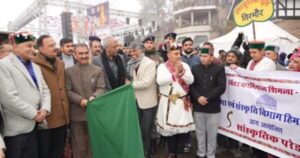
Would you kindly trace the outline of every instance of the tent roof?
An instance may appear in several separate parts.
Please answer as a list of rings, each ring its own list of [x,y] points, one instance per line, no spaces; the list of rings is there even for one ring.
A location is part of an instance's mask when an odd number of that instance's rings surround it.
[[[299,43],[299,39],[281,28],[270,21],[265,21],[267,22],[255,22],[256,35],[256,39],[258,40],[262,40],[266,42],[266,44],[273,44],[277,45],[281,47],[281,52],[283,51],[288,52],[292,51]],[[248,40],[249,41],[254,40],[253,35],[253,31],[252,24],[244,27],[237,27],[235,28],[230,32],[225,35],[212,40],[209,42],[213,43],[217,51],[220,49],[229,50],[240,32],[242,32],[247,36]],[[292,48],[288,48],[287,46],[294,47]]]

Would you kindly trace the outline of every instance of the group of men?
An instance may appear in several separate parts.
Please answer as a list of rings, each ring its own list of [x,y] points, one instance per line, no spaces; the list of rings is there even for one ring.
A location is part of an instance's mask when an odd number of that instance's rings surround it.
[[[185,148],[190,148],[191,131],[196,131],[197,145],[197,157],[215,158],[217,146],[217,133],[219,124],[221,96],[226,88],[225,66],[235,69],[246,69],[252,71],[269,71],[282,70],[300,71],[300,49],[291,55],[288,68],[284,67],[277,62],[279,50],[278,46],[265,46],[264,41],[255,41],[249,42],[247,51],[243,55],[239,50],[240,44],[235,45],[219,59],[214,56],[214,47],[212,43],[206,41],[196,52],[193,46],[193,39],[188,37],[183,40],[180,47],[176,42],[176,33],[168,33],[165,37],[165,42],[156,49],[155,37],[151,35],[145,37],[142,42],[135,41],[130,44],[127,52],[122,51],[119,46],[118,40],[111,36],[101,39],[95,36],[89,37],[89,45],[82,43],[74,44],[72,39],[64,38],[59,41],[60,49],[57,49],[55,40],[49,35],[42,35],[37,39],[26,31],[9,36],[11,47],[0,61],[0,83],[1,125],[3,142],[0,138],[0,157],[15,158],[63,158],[68,129],[70,129],[71,144],[74,158],[81,158],[92,157],[87,126],[86,109],[87,103],[106,92],[127,84],[132,84],[135,92],[138,113],[144,148],[145,157],[149,158],[156,140],[160,135],[168,144],[168,158],[181,158]],[[261,158],[263,152],[259,151],[257,157]],[[247,56],[251,57],[250,61],[245,61]],[[246,67],[241,66],[246,62]],[[235,144],[239,142],[232,140]]]

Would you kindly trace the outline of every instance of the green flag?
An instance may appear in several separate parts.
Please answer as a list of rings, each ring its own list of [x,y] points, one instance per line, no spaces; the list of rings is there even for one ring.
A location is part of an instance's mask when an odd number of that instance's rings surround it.
[[[143,148],[138,118],[137,111],[136,103],[134,95],[134,91],[132,85],[126,85],[110,92],[100,97],[99,97],[88,103],[87,114],[89,135],[92,149],[93,158],[144,158]]]

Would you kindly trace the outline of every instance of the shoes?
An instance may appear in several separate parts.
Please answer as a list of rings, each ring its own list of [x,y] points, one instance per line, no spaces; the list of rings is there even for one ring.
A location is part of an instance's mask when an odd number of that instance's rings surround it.
[[[166,141],[165,137],[162,137],[161,135],[159,142],[159,146],[160,148],[164,148],[166,143]]]
[[[233,154],[235,158],[242,158],[243,155],[242,154],[240,150],[236,149],[231,149],[231,153]]]
[[[190,143],[186,143],[184,146],[184,150],[182,150],[186,153],[190,152],[191,150],[191,144]]]
[[[150,153],[145,153],[144,157],[147,158],[151,158],[151,157]]]
[[[171,154],[168,154],[167,158],[177,158],[176,154],[175,154],[169,153]]]
[[[156,139],[151,139],[151,143],[150,152],[151,154],[155,154],[157,151],[157,146]]]
[[[217,147],[216,152],[217,155],[219,155],[226,151],[226,148],[221,147]]]

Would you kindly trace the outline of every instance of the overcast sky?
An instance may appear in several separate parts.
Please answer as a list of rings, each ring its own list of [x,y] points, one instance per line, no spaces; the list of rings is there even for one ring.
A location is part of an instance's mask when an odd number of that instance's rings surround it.
[[[0,0],[0,31],[3,30],[5,30],[7,25],[9,21],[12,21],[18,17],[34,0]],[[138,12],[141,8],[138,2],[138,0],[110,0],[110,4],[111,8],[122,10],[125,10],[134,12]],[[92,4],[99,4],[99,3],[104,0],[77,0],[83,2],[87,3],[88,2]],[[74,0],[71,1],[77,1]]]

